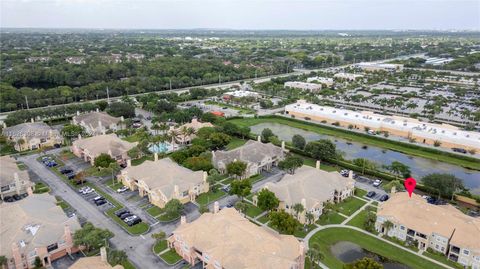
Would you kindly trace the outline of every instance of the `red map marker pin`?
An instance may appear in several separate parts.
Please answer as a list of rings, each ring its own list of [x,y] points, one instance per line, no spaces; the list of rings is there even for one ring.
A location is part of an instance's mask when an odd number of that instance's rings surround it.
[[[404,184],[404,185],[409,194],[409,197],[411,197],[413,191],[414,191],[416,184],[416,180],[413,178],[412,177],[405,179]]]

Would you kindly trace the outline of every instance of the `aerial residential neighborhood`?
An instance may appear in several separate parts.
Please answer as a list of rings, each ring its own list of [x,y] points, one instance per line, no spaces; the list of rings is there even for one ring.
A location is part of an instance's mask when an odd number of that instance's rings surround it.
[[[399,0],[285,1],[191,1],[59,1],[3,1],[0,6],[0,269],[453,269],[480,269],[480,11],[477,1],[403,1]]]

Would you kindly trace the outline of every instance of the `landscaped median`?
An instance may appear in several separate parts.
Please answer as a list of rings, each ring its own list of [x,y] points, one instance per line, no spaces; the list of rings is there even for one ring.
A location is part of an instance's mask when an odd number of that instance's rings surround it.
[[[102,196],[111,203],[113,207],[107,210],[105,214],[120,225],[125,230],[132,235],[139,235],[148,232],[150,228],[148,224],[144,222],[139,223],[133,226],[129,226],[121,219],[115,215],[115,212],[125,207],[111,196],[90,182],[86,182],[80,185],[73,184],[73,181],[68,179],[64,174],[60,173],[59,169],[64,166],[63,162],[54,156],[48,155],[55,160],[58,165],[50,168],[54,173],[58,175],[61,179],[77,191],[80,187],[87,186],[94,188],[96,192]],[[36,159],[41,162],[43,156]]]
[[[383,241],[377,238],[373,235],[366,234],[356,230],[346,227],[331,227],[319,231],[312,236],[309,241],[309,245],[318,244],[321,252],[325,257],[320,261],[325,264],[328,268],[335,269],[342,269],[345,264],[334,256],[330,248],[338,242],[345,241],[353,243],[368,251],[376,254],[393,261],[401,263],[413,269],[423,269],[427,268],[431,269],[443,267],[414,254]]]
[[[169,265],[173,265],[177,263],[182,260],[182,257],[177,254],[174,249],[170,249],[168,248],[168,244],[166,240],[161,240],[157,242],[156,242],[154,246],[152,248],[153,253],[159,257],[161,259],[167,264]]]

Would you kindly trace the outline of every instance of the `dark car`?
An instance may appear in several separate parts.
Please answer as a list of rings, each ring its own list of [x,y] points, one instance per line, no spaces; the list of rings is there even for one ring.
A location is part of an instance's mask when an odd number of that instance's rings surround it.
[[[467,150],[462,148],[453,148],[451,149],[455,152],[457,152],[465,154],[467,153]]]
[[[64,174],[68,174],[73,172],[73,170],[67,167],[63,167],[60,169],[60,173]]]
[[[116,216],[119,217],[123,214],[128,213],[130,213],[130,211],[126,209],[122,209],[116,212],[115,213]]]
[[[383,202],[388,200],[389,198],[390,197],[386,194],[384,195],[382,195],[379,200],[379,201]]]
[[[73,179],[76,175],[76,173],[72,172],[65,175],[68,179]]]
[[[126,213],[125,213],[121,215],[120,216],[119,218],[123,220],[124,219],[128,217],[133,216],[133,214],[129,212],[128,212]]]
[[[17,201],[22,199],[22,197],[20,195],[16,194],[15,193],[12,197],[13,199]]]
[[[139,223],[143,221],[139,218],[137,218],[128,222],[127,223],[128,227],[129,225],[130,227]]]
[[[376,192],[374,191],[369,191],[366,195],[366,197],[371,198],[375,196],[376,194]]]
[[[14,198],[10,196],[7,196],[2,199],[6,202],[13,202],[16,200]]]
[[[101,199],[103,200],[99,200],[95,201],[95,204],[98,206],[102,205],[107,203],[105,199]]]

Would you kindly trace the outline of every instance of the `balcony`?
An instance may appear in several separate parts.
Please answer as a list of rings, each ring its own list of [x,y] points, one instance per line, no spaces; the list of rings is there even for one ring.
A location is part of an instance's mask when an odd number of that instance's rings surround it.
[[[410,229],[407,230],[407,235],[414,237],[415,235],[415,231]]]
[[[455,246],[451,246],[450,253],[459,254],[460,250],[461,249]]]

